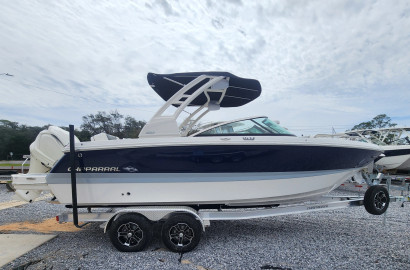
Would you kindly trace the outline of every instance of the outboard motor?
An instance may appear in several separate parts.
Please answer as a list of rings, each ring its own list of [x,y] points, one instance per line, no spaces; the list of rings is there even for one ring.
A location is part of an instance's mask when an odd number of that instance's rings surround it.
[[[30,202],[34,199],[40,196],[41,192],[44,190],[49,190],[45,179],[46,175],[56,163],[63,155],[64,148],[69,144],[69,132],[55,126],[51,126],[46,130],[44,130],[39,133],[35,140],[30,146],[30,166],[27,174],[22,174],[12,175],[13,185],[16,190],[15,193],[19,199]],[[80,142],[76,136],[75,138],[75,142]]]
[[[35,140],[30,146],[30,165],[28,173],[45,173],[49,172],[54,165],[63,155],[63,151],[65,147],[69,144],[69,132],[55,126],[51,126],[46,130],[44,130],[39,133]],[[75,137],[76,142],[79,142],[78,138]]]

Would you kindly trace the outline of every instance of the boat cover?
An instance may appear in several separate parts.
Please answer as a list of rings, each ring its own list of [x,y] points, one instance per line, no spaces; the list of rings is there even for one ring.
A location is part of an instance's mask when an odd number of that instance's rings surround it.
[[[259,97],[261,93],[261,86],[258,80],[242,78],[227,72],[190,72],[188,73],[160,74],[148,73],[147,78],[149,84],[160,97],[167,101],[185,85],[201,75],[218,76],[223,76],[229,78],[229,87],[227,88],[225,96],[220,104],[220,107],[236,107],[244,105]],[[201,106],[207,102],[206,95],[202,93],[188,105],[191,106]],[[209,81],[209,79],[207,79],[198,84],[188,91],[186,94],[191,94],[200,87]],[[209,93],[211,100],[218,101],[222,93]],[[177,107],[178,105],[173,105]]]

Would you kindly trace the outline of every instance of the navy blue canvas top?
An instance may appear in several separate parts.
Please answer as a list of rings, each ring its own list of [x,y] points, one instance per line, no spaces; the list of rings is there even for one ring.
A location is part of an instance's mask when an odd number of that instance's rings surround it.
[[[160,97],[167,101],[177,92],[183,87],[181,84],[186,85],[187,84],[201,75],[220,76],[229,77],[229,86],[227,89],[225,96],[220,105],[220,107],[236,107],[244,105],[259,97],[261,93],[261,86],[258,80],[242,78],[227,72],[191,72],[187,73],[161,74],[148,73],[147,78],[149,84]],[[191,106],[200,106],[206,103],[207,100],[205,94],[202,93],[188,105]],[[206,79],[191,89],[185,94],[191,94],[200,87],[210,80]],[[221,95],[220,93],[209,93],[211,100],[218,101]],[[165,77],[179,83],[176,83],[166,79],[163,77]]]

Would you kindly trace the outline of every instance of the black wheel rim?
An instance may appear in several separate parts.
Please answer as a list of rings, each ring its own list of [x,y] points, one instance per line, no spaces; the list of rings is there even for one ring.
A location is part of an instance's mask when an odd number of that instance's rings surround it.
[[[175,246],[180,247],[186,246],[190,244],[195,236],[194,231],[188,224],[184,223],[178,223],[170,228],[169,233],[169,238],[170,240]]]
[[[376,209],[381,210],[386,206],[387,202],[387,197],[385,193],[381,191],[377,193],[376,192],[374,199],[374,204],[376,208]]]
[[[136,246],[142,241],[143,237],[143,232],[139,226],[138,225],[138,224],[132,222],[128,222],[128,223],[123,224],[117,229],[118,234],[117,238],[119,242],[123,245],[128,247],[132,247]]]

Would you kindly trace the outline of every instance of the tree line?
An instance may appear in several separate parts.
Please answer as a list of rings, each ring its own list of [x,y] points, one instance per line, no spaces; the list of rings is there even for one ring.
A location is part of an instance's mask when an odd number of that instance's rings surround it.
[[[137,120],[129,115],[125,116],[116,111],[116,110],[108,113],[104,112],[99,112],[95,114],[89,114],[82,117],[83,122],[80,127],[81,128],[75,130],[75,134],[80,141],[89,141],[91,137],[102,132],[122,138],[138,138],[140,132],[146,122]],[[51,125],[39,126],[29,126],[6,120],[0,120],[0,160],[22,159],[23,155],[29,154],[29,146],[35,139],[39,132],[48,128]],[[59,127],[62,128],[68,131],[68,127]]]
[[[102,132],[122,138],[138,138],[139,134],[146,122],[138,120],[130,116],[124,116],[116,110],[108,113],[103,111],[95,114],[89,114],[82,117],[83,122],[79,129],[75,129],[75,134],[80,141],[89,141],[91,137]],[[29,145],[33,142],[40,131],[47,129],[51,125],[46,125],[41,127],[35,126],[29,126],[6,120],[0,120],[0,160],[17,159],[22,159],[23,155],[29,154]],[[380,114],[373,118],[372,120],[355,125],[351,130],[362,129],[369,129],[389,127],[397,125],[391,122],[391,118],[384,114]],[[68,127],[60,127],[66,130],[68,130]],[[9,153],[13,153],[12,157]]]
[[[376,116],[372,119],[373,120],[363,122],[354,126],[351,130],[371,129],[384,128],[390,127],[394,127],[398,124],[392,122],[391,118],[389,117],[385,114],[380,114]]]

